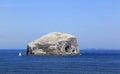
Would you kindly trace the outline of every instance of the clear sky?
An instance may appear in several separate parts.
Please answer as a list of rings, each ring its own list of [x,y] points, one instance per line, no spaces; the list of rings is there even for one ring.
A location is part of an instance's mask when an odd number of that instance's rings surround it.
[[[0,48],[6,48],[4,49],[11,48],[26,48],[27,43],[31,42],[32,40],[36,39],[45,34],[56,31],[69,33],[75,35],[78,39],[80,47],[81,48],[106,48],[111,49],[109,48],[116,49],[120,49],[120,0],[0,0]]]

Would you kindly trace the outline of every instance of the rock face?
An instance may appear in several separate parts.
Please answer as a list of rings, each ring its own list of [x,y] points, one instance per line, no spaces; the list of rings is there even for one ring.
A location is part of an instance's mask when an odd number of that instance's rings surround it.
[[[27,50],[26,54],[29,55],[78,55],[80,53],[79,50],[79,49],[76,37],[66,33],[54,32],[52,33],[50,33],[38,39],[33,41],[27,45]]]

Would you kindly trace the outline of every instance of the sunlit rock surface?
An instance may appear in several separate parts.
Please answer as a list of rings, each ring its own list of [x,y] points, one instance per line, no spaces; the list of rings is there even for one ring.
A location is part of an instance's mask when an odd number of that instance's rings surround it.
[[[55,32],[51,32],[53,33],[50,33],[46,35],[45,35],[38,39],[33,41],[27,45],[27,50],[26,54],[29,55],[78,55],[80,53],[79,50],[78,43],[76,37],[72,35],[65,33]]]

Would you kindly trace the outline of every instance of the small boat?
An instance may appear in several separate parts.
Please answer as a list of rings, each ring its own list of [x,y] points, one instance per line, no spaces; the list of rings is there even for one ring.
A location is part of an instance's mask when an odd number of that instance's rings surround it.
[[[22,54],[20,53],[17,55],[22,56]]]

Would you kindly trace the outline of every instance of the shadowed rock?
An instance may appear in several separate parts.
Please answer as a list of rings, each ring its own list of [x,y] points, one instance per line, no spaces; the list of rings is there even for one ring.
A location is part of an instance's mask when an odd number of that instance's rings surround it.
[[[29,55],[78,55],[79,53],[79,49],[76,37],[66,33],[54,32],[52,33],[50,33],[38,39],[33,41],[27,45],[27,50],[26,54]]]

